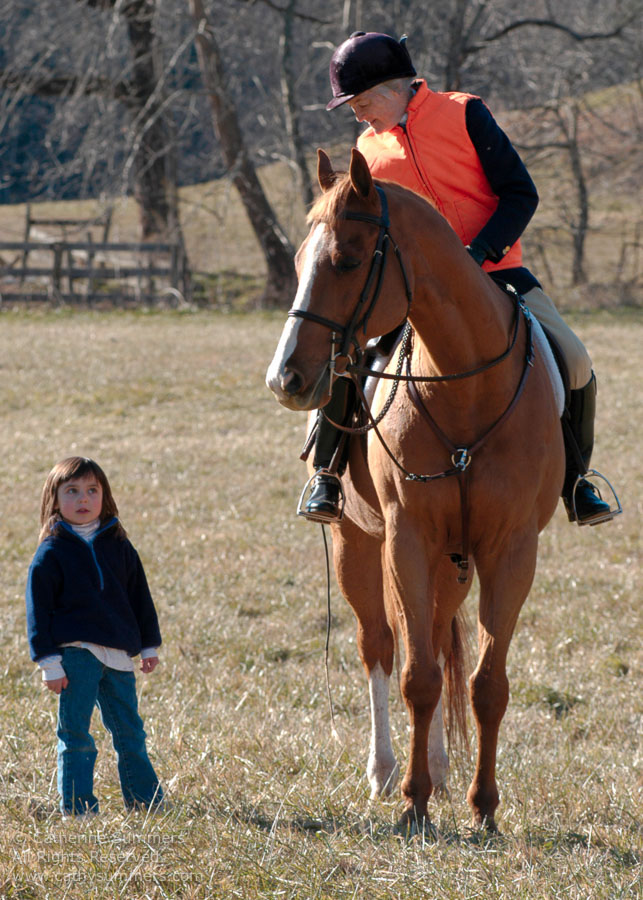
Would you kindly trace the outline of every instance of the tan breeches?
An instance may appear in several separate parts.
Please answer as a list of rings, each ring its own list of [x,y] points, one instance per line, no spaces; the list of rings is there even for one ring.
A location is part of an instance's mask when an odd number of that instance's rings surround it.
[[[538,287],[534,287],[524,295],[525,302],[536,318],[554,337],[560,346],[568,369],[571,389],[576,390],[586,386],[592,376],[592,364],[588,353],[582,342],[565,322],[557,310],[552,300]]]

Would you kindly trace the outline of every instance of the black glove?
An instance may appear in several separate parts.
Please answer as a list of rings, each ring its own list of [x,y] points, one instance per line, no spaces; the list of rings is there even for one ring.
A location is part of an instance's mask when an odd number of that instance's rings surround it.
[[[484,262],[490,257],[489,249],[490,249],[486,243],[475,237],[474,240],[468,245],[465,248],[478,265],[482,266]]]

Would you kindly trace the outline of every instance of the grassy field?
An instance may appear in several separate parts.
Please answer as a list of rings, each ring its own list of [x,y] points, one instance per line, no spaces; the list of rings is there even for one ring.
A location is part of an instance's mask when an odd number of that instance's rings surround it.
[[[465,795],[473,764],[467,757],[453,760],[450,799],[431,803],[438,838],[404,840],[393,831],[400,808],[399,796],[369,805],[365,771],[369,729],[366,684],[356,653],[352,613],[333,587],[330,682],[340,740],[331,735],[324,671],[326,616],[324,553],[320,527],[295,518],[294,509],[305,471],[297,458],[305,426],[301,416],[278,407],[262,382],[283,322],[283,314],[4,310],[0,315],[0,373],[4,411],[0,442],[0,591],[1,690],[0,709],[0,898],[303,898],[433,898],[560,898],[609,900],[642,896],[641,774],[640,461],[640,354],[643,326],[631,311],[577,315],[571,321],[591,349],[600,384],[596,461],[618,488],[626,513],[610,524],[582,530],[568,524],[561,508],[543,536],[537,578],[518,625],[508,663],[512,697],[502,730],[498,763],[501,837],[486,841],[470,831]],[[60,823],[55,788],[55,697],[44,690],[28,656],[24,620],[23,582],[37,540],[39,492],[54,461],[75,452],[96,457],[110,477],[123,521],[145,564],[165,635],[160,667],[138,682],[151,755],[173,805],[154,818],[122,811],[113,752],[97,715],[94,728],[100,752],[95,786],[103,811],[91,824]],[[395,752],[406,763],[407,717],[396,690],[391,711]],[[475,595],[466,602],[473,620]]]

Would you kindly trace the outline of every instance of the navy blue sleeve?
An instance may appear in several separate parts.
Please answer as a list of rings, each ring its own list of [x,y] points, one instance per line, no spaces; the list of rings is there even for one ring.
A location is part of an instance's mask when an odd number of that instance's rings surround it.
[[[26,590],[26,609],[27,631],[31,658],[35,661],[39,659],[59,652],[57,645],[53,639],[51,624],[57,597],[62,587],[62,575],[54,554],[41,545],[29,569]]]
[[[143,566],[137,552],[131,543],[127,540],[128,566],[128,593],[131,605],[136,617],[140,631],[142,648],[160,647],[162,642],[156,610],[151,596]]]
[[[520,237],[534,213],[538,204],[537,190],[523,162],[507,136],[502,130],[482,101],[478,99],[471,99],[466,105],[466,125],[469,136],[476,150],[486,177],[493,191],[498,197],[498,206],[476,238],[485,245],[490,259],[494,262],[499,262],[507,251]]]

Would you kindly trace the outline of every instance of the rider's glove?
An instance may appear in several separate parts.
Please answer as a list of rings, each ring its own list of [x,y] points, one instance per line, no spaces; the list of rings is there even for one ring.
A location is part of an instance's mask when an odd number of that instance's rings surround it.
[[[478,238],[474,238],[471,243],[465,248],[478,265],[482,266],[485,261],[490,257],[489,248],[487,244]]]

